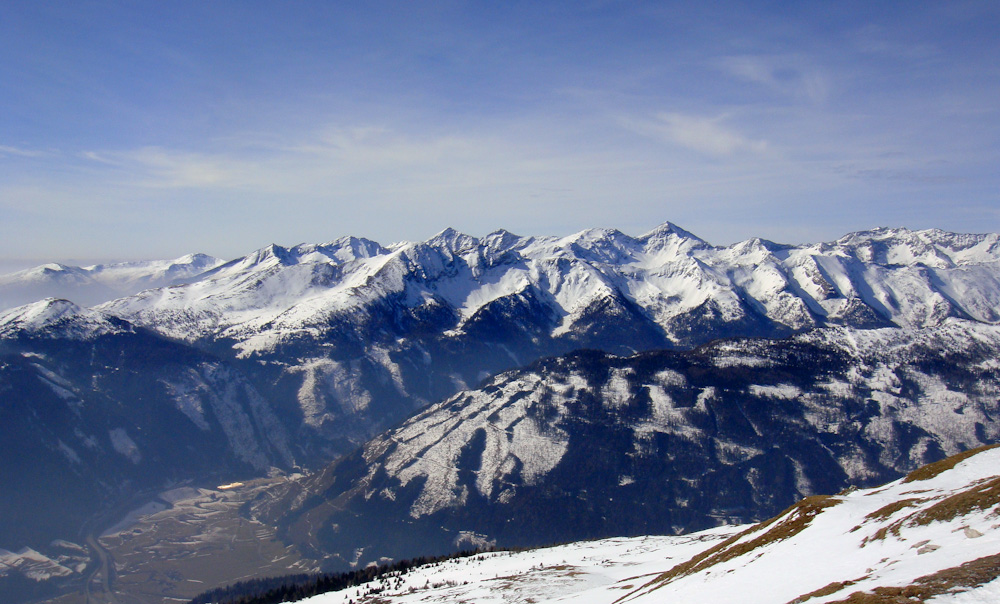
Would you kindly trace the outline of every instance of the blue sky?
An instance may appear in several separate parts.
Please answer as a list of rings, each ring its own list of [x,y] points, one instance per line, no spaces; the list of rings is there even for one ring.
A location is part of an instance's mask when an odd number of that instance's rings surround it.
[[[756,236],[789,243],[833,239],[847,232],[881,225],[971,232],[1000,231],[1000,4],[994,2],[722,2],[702,7],[689,2],[97,2],[75,1],[6,2],[0,5],[0,260],[174,257],[194,250],[231,258],[271,243],[323,242],[350,233],[382,241],[421,240],[448,226],[479,236],[501,227],[520,234],[567,234],[592,226],[616,227],[637,235],[668,219],[718,245]]]

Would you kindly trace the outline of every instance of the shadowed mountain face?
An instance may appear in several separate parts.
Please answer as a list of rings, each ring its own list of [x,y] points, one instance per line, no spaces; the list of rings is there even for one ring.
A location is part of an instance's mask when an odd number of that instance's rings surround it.
[[[0,342],[0,417],[5,443],[0,453],[0,534],[5,546],[43,545],[56,538],[76,539],[83,522],[101,508],[143,490],[162,487],[184,479],[266,472],[271,466],[288,466],[293,463],[285,432],[264,399],[245,376],[218,359],[120,320],[82,309],[66,301],[48,300],[32,306],[3,326],[5,338]]]
[[[282,487],[252,505],[254,515],[282,524],[286,539],[331,555],[330,567],[453,550],[458,545],[480,542],[522,546],[616,535],[669,534],[765,518],[805,496],[882,482],[946,455],[997,440],[1000,385],[994,366],[1000,349],[1000,328],[956,320],[906,337],[895,329],[864,331],[842,328],[818,330],[786,340],[739,340],[719,342],[690,351],[660,351],[623,358],[597,352],[577,352],[499,375],[480,387],[434,405],[311,478]]]

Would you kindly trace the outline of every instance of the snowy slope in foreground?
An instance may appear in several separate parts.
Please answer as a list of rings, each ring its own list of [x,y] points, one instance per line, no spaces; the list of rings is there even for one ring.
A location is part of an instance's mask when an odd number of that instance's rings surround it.
[[[635,581],[633,577],[652,576],[661,571],[665,563],[679,563],[716,545],[746,527],[726,526],[686,536],[653,536],[605,539],[516,553],[502,552],[480,554],[473,557],[456,559],[416,569],[401,577],[402,583],[392,579],[387,584],[393,586],[376,593],[369,593],[380,589],[379,581],[303,600],[311,604],[339,604],[369,602],[401,603],[406,602],[474,602],[478,604],[558,601],[562,598],[581,597],[581,601],[610,602],[614,599],[643,584],[644,580]]]
[[[698,602],[753,604],[924,601],[959,604],[996,601],[1000,593],[1000,472],[1000,449],[994,448],[962,454],[926,467],[886,486],[829,497],[809,497],[770,520],[741,530],[731,527],[685,536],[600,540],[514,554],[488,554],[417,569],[403,576],[305,600],[311,604],[437,602],[552,602],[621,603]]]

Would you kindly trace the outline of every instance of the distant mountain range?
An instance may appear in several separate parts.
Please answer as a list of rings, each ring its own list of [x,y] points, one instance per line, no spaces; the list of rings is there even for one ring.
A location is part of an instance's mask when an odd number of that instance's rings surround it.
[[[68,299],[84,306],[90,306],[139,292],[145,289],[173,285],[200,274],[222,263],[220,259],[202,254],[191,254],[177,259],[164,261],[140,261],[93,265],[82,267],[51,263],[8,274],[0,275],[0,309],[10,308],[50,297]]]
[[[251,509],[334,566],[405,552],[419,538],[439,549],[456,542],[535,542],[655,531],[668,533],[766,517],[804,495],[886,480],[958,450],[996,441],[998,326],[1000,319],[1000,236],[884,229],[853,233],[833,242],[792,246],[755,239],[719,248],[668,222],[639,238],[597,228],[566,237],[519,237],[501,230],[479,239],[448,229],[425,242],[384,245],[357,237],[289,248],[272,245],[227,263],[199,255],[162,263],[83,269],[43,268],[5,276],[0,292],[29,292],[37,276],[46,284],[70,283],[55,296],[0,312],[0,417],[9,446],[0,451],[0,491],[0,547],[11,550],[64,537],[111,502],[192,476],[259,475],[273,468],[317,471],[271,496]],[[127,288],[129,294],[85,308],[87,287],[74,289],[78,272],[109,289]],[[294,531],[304,517],[327,523],[301,540]],[[78,495],[68,512],[53,495],[62,488]],[[392,541],[388,526],[411,531],[413,542]],[[381,528],[381,536],[352,535],[349,526]]]

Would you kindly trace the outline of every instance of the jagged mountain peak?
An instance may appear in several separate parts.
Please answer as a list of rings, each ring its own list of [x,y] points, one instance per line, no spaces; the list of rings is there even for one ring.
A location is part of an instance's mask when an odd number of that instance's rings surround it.
[[[874,229],[851,233],[837,240],[834,244],[852,251],[860,260],[891,265],[921,265],[933,268],[946,268],[975,263],[1000,261],[1000,238],[996,233],[978,234],[962,234],[935,229],[913,230],[903,227],[879,227]]]
[[[206,277],[214,277],[218,275],[241,273],[263,269],[273,270],[277,268],[291,266],[297,264],[299,259],[296,250],[304,246],[303,245],[287,248],[274,243],[268,245],[242,257],[229,261],[206,274]],[[312,248],[316,246],[308,246]]]
[[[641,246],[636,239],[614,228],[589,228],[558,240],[557,247],[565,254],[585,260],[605,264],[620,264],[629,262],[635,259],[637,253],[642,251]]]
[[[794,246],[776,243],[772,241],[758,237],[752,237],[752,238],[739,242],[725,248],[725,250],[732,253],[735,258],[753,259],[758,262],[776,253],[794,249]]]
[[[833,244],[789,247],[756,237],[724,248],[711,246],[673,224],[666,223],[637,239],[614,229],[589,229],[564,237],[520,237],[501,230],[479,239],[448,228],[425,242],[402,243],[385,248],[373,241],[347,237],[326,245],[300,245],[289,249],[272,245],[204,275],[200,280],[168,294],[121,300],[101,307],[188,341],[224,331],[237,339],[236,346],[249,353],[265,342],[267,351],[287,338],[323,337],[333,318],[357,311],[348,321],[362,320],[375,300],[397,300],[403,315],[433,299],[438,306],[442,332],[464,328],[462,321],[490,304],[534,305],[544,320],[532,328],[548,338],[575,332],[595,333],[602,321],[593,314],[630,316],[643,334],[643,345],[692,345],[722,335],[778,335],[819,325],[843,323],[860,326],[936,324],[950,315],[991,322],[1000,320],[1000,277],[987,253],[988,238],[937,263],[941,268],[934,276],[919,271],[926,264],[912,260],[946,253],[934,247],[922,251],[881,229],[868,236],[856,233]],[[407,323],[397,314],[379,327],[388,337],[408,338]]]
[[[488,248],[496,250],[504,250],[509,249],[524,241],[523,238],[504,229],[498,229],[481,238],[481,243]]]
[[[273,258],[284,264],[291,264],[295,262],[294,256],[291,252],[291,248],[286,248],[272,242],[271,244],[263,248],[256,253],[259,262],[264,262]]]
[[[596,227],[594,228],[588,228],[563,238],[564,241],[576,244],[585,247],[594,247],[600,245],[633,246],[636,242],[636,239],[614,228],[608,228]]]

